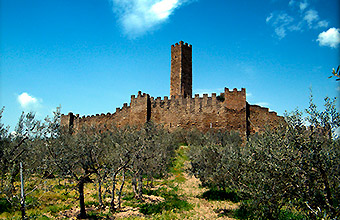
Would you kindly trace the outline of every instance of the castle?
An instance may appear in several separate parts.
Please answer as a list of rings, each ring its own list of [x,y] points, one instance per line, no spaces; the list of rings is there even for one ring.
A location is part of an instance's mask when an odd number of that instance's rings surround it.
[[[134,125],[139,126],[149,121],[159,124],[170,130],[177,128],[196,128],[202,131],[206,131],[212,128],[238,131],[244,137],[256,132],[263,130],[266,125],[272,127],[283,121],[283,117],[277,116],[277,112],[272,112],[267,108],[261,107],[257,105],[250,105],[246,100],[246,91],[243,87],[239,92],[237,89],[229,90],[227,87],[221,94],[212,93],[210,97],[205,93],[201,98],[198,93],[192,98],[192,46],[182,41],[171,46],[171,70],[170,97],[165,96],[163,99],[160,97],[155,98],[139,91],[137,96],[132,94],[130,104],[124,103],[122,108],[117,108],[115,113],[100,114],[80,117],[79,114],[74,115],[71,111],[68,115],[61,115],[61,125],[74,129],[78,129],[84,125],[91,125],[102,126],[109,130],[111,126],[115,126],[119,127],[129,125]]]

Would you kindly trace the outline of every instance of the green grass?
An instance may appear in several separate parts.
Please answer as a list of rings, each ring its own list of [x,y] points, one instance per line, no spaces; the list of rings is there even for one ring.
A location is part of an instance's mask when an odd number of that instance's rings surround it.
[[[56,217],[60,211],[69,209],[74,206],[78,205],[77,200],[77,193],[75,190],[75,184],[59,184],[60,182],[64,182],[64,180],[59,181],[57,178],[53,179],[43,180],[45,179],[39,179],[35,176],[30,180],[26,180],[25,186],[27,190],[28,195],[26,195],[25,204],[26,216],[30,219],[49,219],[44,214],[48,213],[54,217]],[[9,203],[3,198],[2,199],[0,194],[0,219],[20,219],[21,215],[20,208],[20,201],[11,201],[15,204],[12,208]],[[20,192],[17,192],[17,197]],[[20,190],[18,187],[15,189]],[[30,190],[35,189],[32,191]]]
[[[141,214],[142,213],[148,215],[159,213],[161,213],[164,211],[171,211],[175,212],[184,211],[182,210],[187,211],[193,208],[193,206],[184,199],[179,197],[177,193],[178,189],[178,187],[174,187],[169,190],[163,187],[156,190],[145,190],[145,194],[150,195],[159,196],[164,198],[164,201],[158,203],[146,204],[144,203],[139,205]]]
[[[95,220],[98,219],[108,219],[109,215],[109,213],[105,213],[93,211],[88,211],[87,214],[87,219]]]
[[[170,168],[170,172],[174,175],[175,179],[175,182],[180,183],[181,183],[185,182],[186,178],[184,177],[183,172],[185,171],[184,164],[187,160],[188,162],[187,150],[188,152],[188,147],[186,146],[181,146],[180,148],[176,150],[176,156],[173,162],[172,163],[172,167]]]
[[[140,209],[140,212],[144,214],[149,215],[157,213],[161,213],[164,211],[172,211],[177,212],[185,210],[186,211],[192,209],[192,205],[185,200],[179,198],[177,194],[172,194],[165,197],[165,201],[157,203],[147,204],[143,204],[139,205]]]
[[[85,201],[85,206],[87,207],[91,206],[95,206],[98,207],[99,206],[99,202],[97,201]]]
[[[70,208],[71,207],[66,205],[66,207],[64,204],[55,204],[50,206],[44,207],[46,208],[42,211],[45,213],[48,213],[55,214],[61,211],[66,210]]]
[[[123,206],[127,206],[135,208],[135,207],[139,207],[138,206],[140,202],[140,201],[134,198],[134,193],[132,192],[130,192],[126,194],[122,199],[126,201],[122,203]]]
[[[194,206],[188,202],[184,198],[180,198],[178,194],[178,183],[183,183],[186,179],[183,174],[184,170],[184,164],[188,159],[187,154],[186,156],[187,147],[180,147],[176,152],[176,156],[172,162],[172,166],[169,171],[174,175],[175,179],[164,180],[160,183],[168,187],[161,187],[156,190],[147,189],[143,189],[143,194],[157,196],[164,198],[164,201],[156,203],[141,203],[133,198],[133,193],[129,193],[123,198],[126,202],[123,204],[133,207],[138,207],[141,209],[139,211],[144,214],[150,216],[154,219],[174,219],[178,212],[191,210]]]

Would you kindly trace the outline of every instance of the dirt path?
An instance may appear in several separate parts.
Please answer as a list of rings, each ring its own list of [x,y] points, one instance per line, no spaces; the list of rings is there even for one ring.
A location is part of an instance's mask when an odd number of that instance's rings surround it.
[[[228,216],[228,212],[231,217],[231,211],[238,208],[238,204],[230,201],[209,201],[199,197],[208,189],[200,187],[200,180],[184,172],[183,174],[186,179],[184,182],[179,184],[179,194],[185,197],[189,203],[194,204],[193,210],[187,212],[187,215],[190,216],[189,219],[235,219]]]

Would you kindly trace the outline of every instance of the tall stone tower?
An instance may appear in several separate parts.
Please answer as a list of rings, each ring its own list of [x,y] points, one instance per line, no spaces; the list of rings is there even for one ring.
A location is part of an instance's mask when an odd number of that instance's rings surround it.
[[[187,44],[182,41],[171,46],[171,79],[170,92],[170,96],[176,96],[181,95],[186,98],[187,97],[192,97],[192,46]]]

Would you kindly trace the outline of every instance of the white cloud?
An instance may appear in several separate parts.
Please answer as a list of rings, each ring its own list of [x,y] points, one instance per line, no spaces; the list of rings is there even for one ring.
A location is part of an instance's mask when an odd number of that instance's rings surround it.
[[[298,31],[302,32],[306,29],[315,29],[328,27],[328,21],[320,19],[318,11],[314,9],[310,9],[310,4],[308,0],[300,1],[290,0],[288,4],[290,8],[290,10],[275,11],[271,13],[266,19],[266,23],[272,26],[274,30],[276,37],[281,40],[290,32]]]
[[[329,23],[327,22],[329,21],[323,20],[318,22],[316,27],[328,27]]]
[[[281,39],[285,37],[286,35],[286,30],[284,26],[280,26],[280,27],[275,28],[275,32],[279,39]]]
[[[30,109],[35,108],[39,106],[39,103],[38,99],[32,96],[25,92],[21,93],[23,94],[18,95],[17,99],[22,108],[26,109]]]
[[[309,4],[308,5],[307,1],[303,1],[305,2],[300,2],[299,5],[300,10],[303,11],[307,8]]]
[[[273,17],[273,13],[271,13],[266,19],[266,23],[268,23]]]
[[[288,13],[282,12],[272,12],[269,17],[266,18],[266,23],[268,23],[273,26],[276,34],[279,39],[281,39],[285,37],[286,35],[286,31],[291,25],[291,24],[294,20],[295,19],[287,14]]]
[[[277,15],[277,20],[276,18],[275,24],[287,25],[291,23],[294,20],[293,17],[290,16],[286,13],[281,13]]]
[[[318,35],[318,37],[317,41],[318,41],[320,46],[328,46],[332,48],[336,48],[340,43],[340,29],[338,28],[336,28],[332,27],[334,28],[329,28],[328,30],[323,32]]]
[[[303,27],[303,26],[302,22],[298,22],[300,23],[292,24],[286,28],[288,29],[288,30],[292,32],[293,31],[301,31]]]
[[[319,20],[319,16],[317,11],[312,9],[308,10],[305,14],[305,15],[303,19],[308,22],[309,27],[311,27],[313,23],[314,22]]]
[[[301,12],[305,10],[309,5],[308,1],[307,0],[301,1],[290,0],[288,4],[289,6],[298,8]]]
[[[159,20],[166,19],[167,19],[172,12],[178,5],[178,0],[165,0],[158,2],[153,5],[152,6],[150,11],[152,12],[150,13],[154,13]]]
[[[176,9],[183,5],[185,3],[190,1],[186,0],[128,0],[110,0],[113,4],[113,10],[117,15],[119,17],[119,21],[123,28],[125,34],[132,38],[137,37],[153,29],[162,23],[165,22],[174,11]]]

